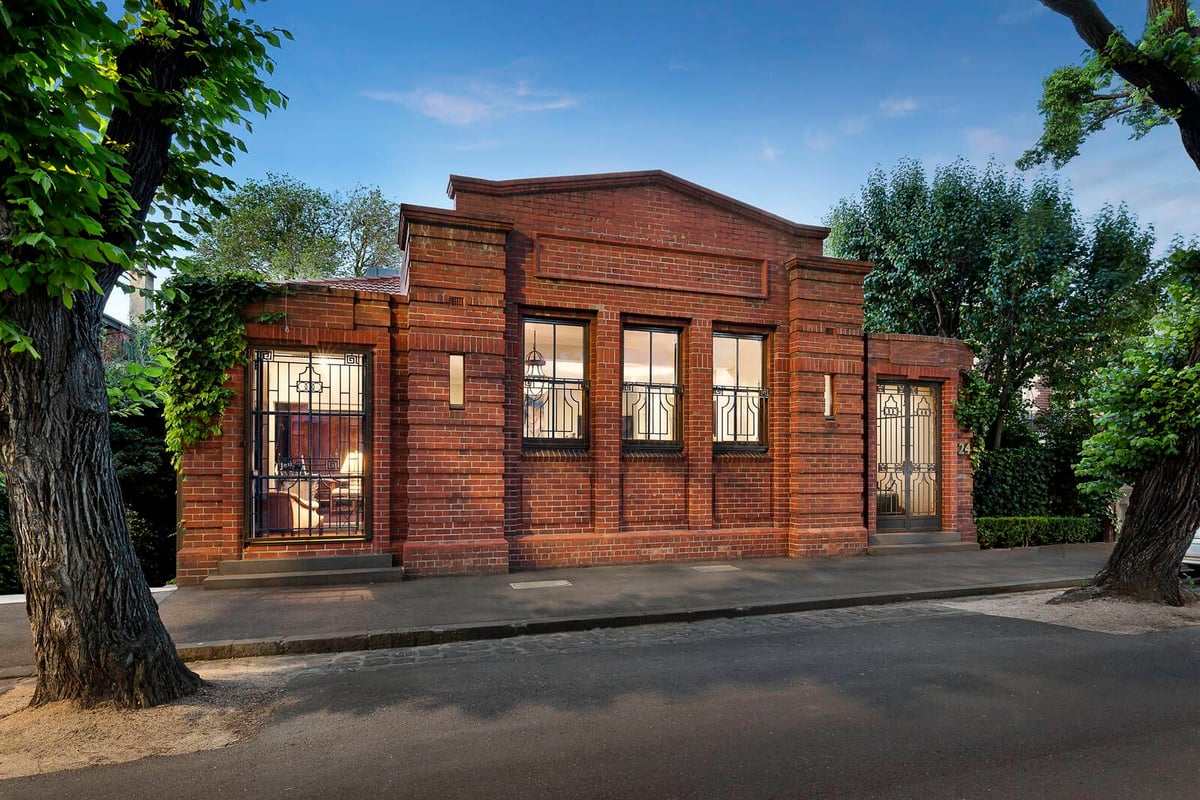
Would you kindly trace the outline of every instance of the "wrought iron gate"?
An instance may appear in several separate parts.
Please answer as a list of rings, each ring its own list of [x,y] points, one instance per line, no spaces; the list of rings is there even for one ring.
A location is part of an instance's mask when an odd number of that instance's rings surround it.
[[[877,528],[881,530],[936,530],[940,528],[939,505],[940,468],[939,459],[939,391],[936,385],[903,382],[881,382],[877,383]]]

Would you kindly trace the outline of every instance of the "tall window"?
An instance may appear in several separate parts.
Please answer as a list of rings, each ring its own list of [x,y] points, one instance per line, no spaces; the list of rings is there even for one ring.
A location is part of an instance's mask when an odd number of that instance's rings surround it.
[[[367,418],[366,355],[359,352],[324,353],[274,349],[255,349],[251,370],[251,525],[249,535],[251,539],[345,537],[364,536],[367,530],[365,516],[369,469],[366,444]]]
[[[524,409],[523,438],[526,443],[581,443],[586,441],[587,401],[586,366],[586,325],[578,322],[525,319],[523,327],[523,403]]]
[[[723,445],[764,445],[765,441],[767,391],[764,387],[764,336],[714,334],[713,345],[714,444]]]
[[[648,443],[680,443],[678,366],[680,332],[675,330],[628,328],[624,332],[623,353],[622,434],[624,441]]]

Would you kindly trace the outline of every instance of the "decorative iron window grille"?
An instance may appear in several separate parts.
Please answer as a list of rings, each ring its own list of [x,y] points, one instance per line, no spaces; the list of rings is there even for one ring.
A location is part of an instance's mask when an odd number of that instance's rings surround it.
[[[528,319],[524,321],[523,394],[523,440],[530,444],[580,444],[586,441],[588,407],[588,384],[586,378],[586,327],[583,323]]]
[[[624,333],[622,401],[622,439],[628,443],[661,444],[677,444],[681,441],[679,411],[681,405],[678,378],[679,330],[627,328]]]
[[[368,530],[366,518],[369,481],[366,440],[368,425],[368,374],[363,353],[326,353],[273,349],[255,349],[251,366],[250,429],[250,522],[248,535],[251,540],[364,537]]]
[[[761,446],[766,444],[766,430],[768,391],[763,385],[764,372],[765,336],[714,334],[713,347],[713,398],[714,428],[713,441],[716,446]]]

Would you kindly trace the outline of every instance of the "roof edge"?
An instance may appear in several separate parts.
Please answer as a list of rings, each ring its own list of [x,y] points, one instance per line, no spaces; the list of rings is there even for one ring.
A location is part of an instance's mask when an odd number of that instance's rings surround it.
[[[825,238],[831,230],[826,227],[797,223],[757,207],[660,170],[647,170],[519,179],[495,181],[458,175],[450,175],[447,193],[452,200],[460,192],[493,196],[507,196],[602,189],[628,188],[637,186],[654,185],[670,188],[698,200],[746,217],[796,236]]]
[[[513,220],[499,215],[461,212],[454,210],[407,204],[400,204],[400,223],[398,235],[398,244],[403,248],[407,238],[407,230],[410,224],[416,222],[439,225],[449,225],[496,232],[509,232],[513,227]]]

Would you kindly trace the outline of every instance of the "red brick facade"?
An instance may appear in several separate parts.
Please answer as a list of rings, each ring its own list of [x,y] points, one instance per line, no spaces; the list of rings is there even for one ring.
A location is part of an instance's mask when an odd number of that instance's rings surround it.
[[[874,391],[877,377],[937,383],[941,388],[941,528],[971,539],[969,438],[953,422],[959,370],[970,366],[970,354],[960,342],[905,336],[863,336],[862,280],[871,265],[822,257],[825,228],[799,225],[660,172],[497,182],[453,176],[449,185],[455,211],[403,205],[400,236],[407,256],[402,277],[293,285],[294,293],[266,304],[284,320],[248,328],[250,343],[322,350],[364,349],[370,355],[369,536],[247,542],[251,511],[245,367],[229,373],[234,395],[220,437],[185,455],[179,583],[196,583],[224,560],[317,554],[388,553],[411,575],[457,574],[605,563],[864,553],[874,526]],[[581,325],[586,332],[586,439],[570,447],[542,447],[522,435],[526,420],[524,319],[533,317]],[[628,442],[622,403],[624,331],[632,325],[664,330],[677,334],[678,441],[675,447],[640,448]],[[714,333],[760,337],[764,348],[765,440],[759,447],[722,448],[714,444]],[[462,408],[450,403],[450,356],[462,354],[465,366]],[[826,375],[834,391],[833,414],[826,415]]]

